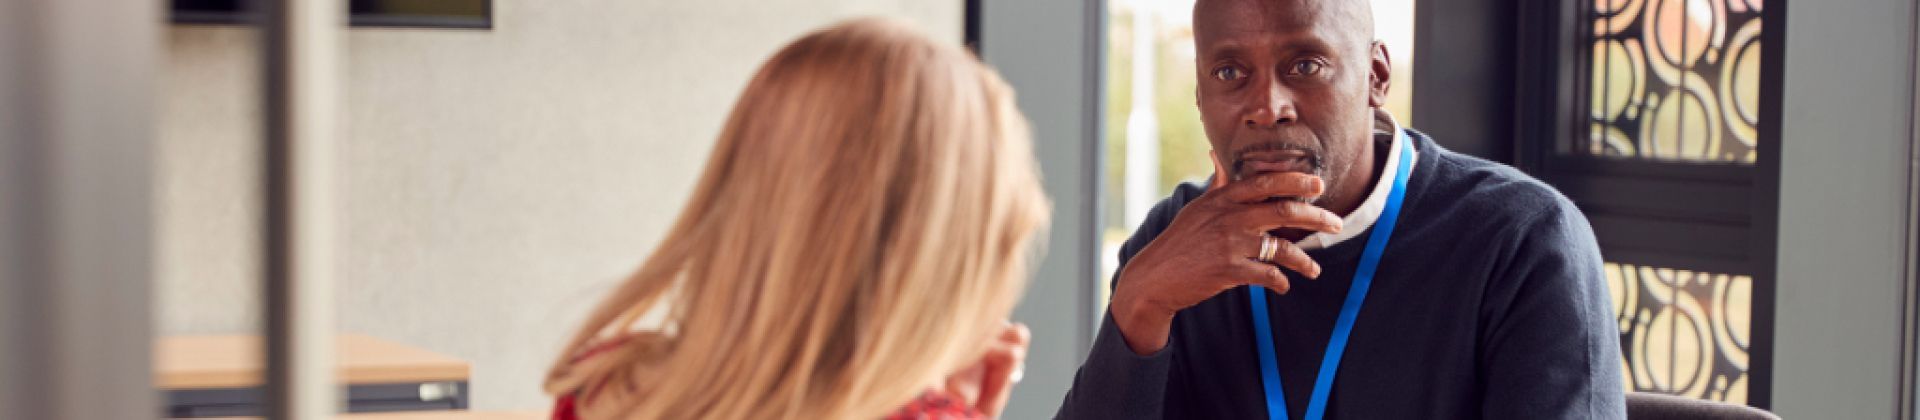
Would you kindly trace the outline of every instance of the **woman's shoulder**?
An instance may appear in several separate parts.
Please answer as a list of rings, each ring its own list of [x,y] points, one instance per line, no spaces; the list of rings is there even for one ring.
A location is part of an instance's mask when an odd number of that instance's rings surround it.
[[[983,414],[945,393],[929,391],[923,393],[885,418],[889,420],[946,419],[960,420],[987,419]],[[625,334],[598,339],[573,356],[572,363],[579,364],[592,360],[629,344],[657,342],[663,338],[659,333],[639,332]],[[557,395],[552,411],[551,420],[579,420],[578,406],[583,398],[589,397],[593,389],[602,384],[598,384]]]

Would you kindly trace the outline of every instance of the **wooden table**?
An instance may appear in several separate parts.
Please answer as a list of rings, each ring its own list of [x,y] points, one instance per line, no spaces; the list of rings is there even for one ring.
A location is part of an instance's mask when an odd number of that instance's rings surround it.
[[[264,382],[264,344],[260,337],[252,335],[165,336],[156,341],[154,359],[156,387],[166,392],[168,417],[255,416],[265,414],[261,386]],[[342,334],[336,336],[338,376],[345,386],[349,412],[464,409],[468,406],[467,385],[471,365],[464,360],[364,335]]]

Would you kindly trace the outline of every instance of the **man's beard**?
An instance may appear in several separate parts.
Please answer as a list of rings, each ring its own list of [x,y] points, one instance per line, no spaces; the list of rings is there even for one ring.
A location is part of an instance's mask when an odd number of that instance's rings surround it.
[[[1321,178],[1325,186],[1321,196],[1308,201],[1303,197],[1270,197],[1265,201],[1274,202],[1283,199],[1293,199],[1306,201],[1311,204],[1323,206],[1337,196],[1338,186],[1341,180],[1334,169],[1342,169],[1349,166],[1344,159],[1351,158],[1344,153],[1307,146],[1291,142],[1269,141],[1246,146],[1232,152],[1230,171],[1232,181],[1236,182],[1256,175],[1261,172],[1249,168],[1248,155],[1260,152],[1281,152],[1304,153],[1305,165],[1295,165],[1290,169],[1282,172],[1297,172],[1315,176]]]
[[[1256,175],[1261,172],[1248,167],[1261,165],[1249,163],[1248,155],[1263,152],[1280,152],[1292,154],[1304,153],[1304,164],[1293,164],[1286,172],[1296,172],[1321,177],[1324,187],[1320,196],[1314,198],[1277,196],[1265,198],[1261,203],[1274,203],[1286,200],[1302,201],[1325,209],[1329,203],[1337,202],[1341,196],[1338,187],[1343,179],[1337,173],[1349,167],[1351,163],[1344,159],[1352,159],[1345,153],[1321,149],[1288,142],[1269,141],[1247,146],[1235,151],[1232,155],[1230,171],[1231,179],[1236,182]],[[1281,228],[1268,231],[1272,235],[1296,243],[1313,233],[1304,229]]]

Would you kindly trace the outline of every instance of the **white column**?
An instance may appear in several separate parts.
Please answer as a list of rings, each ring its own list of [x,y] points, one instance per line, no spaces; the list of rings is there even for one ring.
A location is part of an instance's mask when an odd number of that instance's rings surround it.
[[[266,194],[265,265],[269,414],[274,419],[330,419],[341,407],[334,378],[333,307],[335,212],[335,149],[342,140],[338,135],[343,66],[340,47],[346,22],[345,5],[339,0],[271,0],[266,3],[264,51],[266,152],[264,161]]]
[[[1126,129],[1126,153],[1123,170],[1124,177],[1123,194],[1124,227],[1131,229],[1139,225],[1159,198],[1156,186],[1159,178],[1159,126],[1155,112],[1156,22],[1158,18],[1150,5],[1143,1],[1138,1],[1133,4],[1131,79],[1131,97]]]

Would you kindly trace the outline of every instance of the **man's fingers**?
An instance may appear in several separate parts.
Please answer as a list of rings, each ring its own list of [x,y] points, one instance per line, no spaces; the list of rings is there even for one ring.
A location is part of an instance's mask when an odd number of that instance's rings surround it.
[[[1320,232],[1337,233],[1344,228],[1344,223],[1340,217],[1325,209],[1300,201],[1287,200],[1271,203],[1252,205],[1240,210],[1239,221],[1247,230],[1254,232],[1265,232],[1281,228],[1292,228]]]
[[[1281,294],[1287,293],[1290,289],[1290,280],[1277,266],[1250,260],[1236,262],[1235,267],[1239,270],[1238,279],[1241,283],[1261,286]]]
[[[1228,184],[1228,180],[1227,175],[1218,157],[1217,151],[1210,151],[1209,154],[1214,170],[1209,187],[1208,191],[1216,190],[1223,187]]]
[[[1321,268],[1317,262],[1313,260],[1302,250],[1294,244],[1283,240],[1278,243],[1279,247],[1276,251],[1271,261],[1261,262],[1249,257],[1247,261],[1272,268],[1276,267],[1289,269],[1310,279],[1316,279],[1321,273]]]
[[[1304,173],[1290,172],[1275,172],[1260,174],[1233,182],[1219,190],[1229,201],[1239,203],[1254,203],[1264,201],[1271,197],[1283,197],[1316,198],[1323,194],[1325,186],[1323,181],[1319,177]]]

